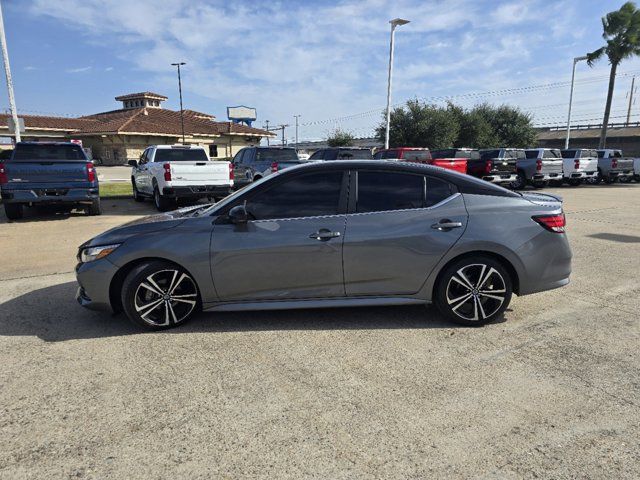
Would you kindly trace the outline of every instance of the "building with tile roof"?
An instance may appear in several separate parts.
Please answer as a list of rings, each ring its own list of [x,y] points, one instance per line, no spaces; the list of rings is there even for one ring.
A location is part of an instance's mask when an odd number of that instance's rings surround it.
[[[174,144],[182,142],[182,125],[180,112],[166,109],[161,106],[168,97],[150,92],[142,92],[115,97],[122,103],[122,108],[115,110],[74,118],[31,115],[19,115],[25,121],[25,131],[22,135],[24,141],[81,139],[84,147],[89,149],[93,158],[101,160],[103,164],[123,164],[129,159],[137,159],[147,146],[158,144]],[[207,148],[212,158],[230,158],[243,147],[258,145],[262,138],[275,136],[273,132],[230,122],[218,122],[213,115],[187,109],[183,111],[184,119],[185,143],[201,145]],[[9,114],[0,114],[0,135],[9,135],[8,127]]]

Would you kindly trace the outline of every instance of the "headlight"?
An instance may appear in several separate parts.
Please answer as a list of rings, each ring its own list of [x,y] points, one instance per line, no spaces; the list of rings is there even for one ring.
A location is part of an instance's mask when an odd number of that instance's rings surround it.
[[[80,262],[85,263],[89,262],[105,257],[114,251],[121,244],[114,244],[105,246],[91,247],[85,248],[81,250],[79,257]]]

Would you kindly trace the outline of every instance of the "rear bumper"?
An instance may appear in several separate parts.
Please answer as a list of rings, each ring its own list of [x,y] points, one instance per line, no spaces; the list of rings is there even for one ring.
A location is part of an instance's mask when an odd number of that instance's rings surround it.
[[[542,172],[544,173],[537,173],[533,175],[532,180],[535,181],[543,181],[562,180],[563,176],[561,172],[555,173],[546,173]]]
[[[171,198],[192,198],[215,197],[221,197],[229,195],[232,191],[232,187],[228,185],[223,186],[207,185],[196,185],[192,186],[164,187],[162,193],[163,196]]]
[[[512,183],[517,181],[518,177],[517,173],[507,173],[493,172],[489,175],[483,176],[482,179],[489,182],[498,184],[503,183]]]
[[[569,174],[564,178],[571,179],[584,179],[593,178],[597,177],[597,171],[574,171]]]
[[[1,194],[2,201],[5,203],[21,203],[44,204],[80,204],[84,203],[89,204],[99,197],[99,190],[97,186],[92,188],[53,188],[23,189],[9,190],[2,189]]]
[[[520,288],[519,295],[525,295],[558,288],[568,284],[571,272],[572,252],[566,234],[561,234],[544,231],[533,238],[518,252],[520,258],[523,262],[524,271],[519,272],[519,282]]]

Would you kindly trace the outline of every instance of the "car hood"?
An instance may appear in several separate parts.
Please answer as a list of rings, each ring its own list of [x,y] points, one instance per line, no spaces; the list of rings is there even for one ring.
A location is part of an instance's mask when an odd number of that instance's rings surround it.
[[[191,211],[199,209],[202,205],[185,208],[170,212],[143,217],[124,224],[106,231],[82,244],[81,248],[92,246],[115,244],[121,243],[134,236],[156,232],[174,228],[184,222]]]

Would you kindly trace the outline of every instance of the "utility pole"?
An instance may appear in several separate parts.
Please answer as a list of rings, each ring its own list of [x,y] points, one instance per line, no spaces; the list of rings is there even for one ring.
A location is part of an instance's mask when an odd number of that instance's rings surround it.
[[[286,125],[282,124],[283,125],[279,125],[279,129],[281,129],[281,139],[282,147],[286,146],[285,145],[285,128],[289,126],[290,125]]]
[[[269,132],[269,120],[265,120],[266,126],[266,131]],[[267,146],[270,146],[270,138],[271,137],[267,136]]]
[[[570,131],[571,119],[572,101],[574,88],[574,84],[576,65],[579,61],[587,60],[588,56],[580,56],[573,59],[572,75],[570,93],[568,114],[565,145],[565,149],[569,149]]]
[[[390,113],[391,99],[392,83],[393,63],[394,47],[395,29],[399,26],[409,23],[409,21],[401,18],[397,18],[389,21],[391,26],[390,43],[389,55],[388,78],[387,93],[386,116],[385,149],[389,149],[390,125]]]
[[[297,114],[299,115],[294,115],[295,119],[295,146],[297,150],[298,144],[298,134],[299,118],[301,115]]]
[[[12,118],[13,119],[15,140],[16,143],[21,141],[20,129],[18,116],[15,101],[12,78],[11,76],[8,52],[6,41],[1,4],[0,5],[0,40],[5,71],[7,87]]]
[[[178,77],[179,85],[180,110],[181,119],[182,141],[183,146],[185,143],[185,134],[184,125],[183,106],[182,91],[181,84],[181,72],[180,67],[186,64],[185,62],[180,62],[176,63],[172,63],[171,66],[177,66]]]
[[[629,124],[630,120],[632,103],[634,91],[635,76],[632,77],[632,82],[630,91],[629,96],[629,101],[627,117],[626,121],[627,125]]]

